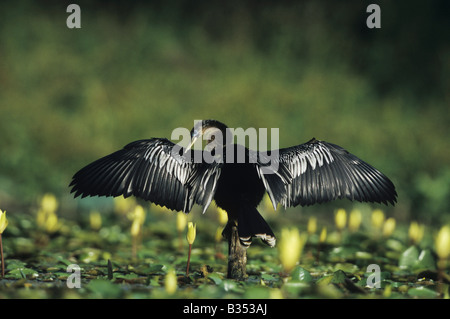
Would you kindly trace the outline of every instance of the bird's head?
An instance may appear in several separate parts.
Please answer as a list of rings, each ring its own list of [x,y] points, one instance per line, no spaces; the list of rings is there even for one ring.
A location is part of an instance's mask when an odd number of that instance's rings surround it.
[[[199,121],[196,121],[190,133],[191,137],[191,142],[184,152],[186,152],[193,147],[194,143],[200,138],[205,139],[210,147],[215,147],[220,146],[222,147],[226,145],[227,129],[228,127],[224,124],[216,120],[203,120]]]

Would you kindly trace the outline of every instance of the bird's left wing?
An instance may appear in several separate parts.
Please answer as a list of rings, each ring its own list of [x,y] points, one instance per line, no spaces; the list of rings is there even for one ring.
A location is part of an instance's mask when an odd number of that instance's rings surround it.
[[[286,207],[293,207],[299,205],[305,206],[344,198],[364,202],[390,203],[395,204],[397,195],[394,185],[384,174],[338,145],[313,139],[308,142],[297,146],[278,150],[278,162],[276,162],[280,176],[286,176],[282,179],[277,177],[277,175],[263,174],[262,178],[265,186],[275,207],[279,203]]]
[[[160,138],[141,140],[130,143],[122,149],[104,157],[84,167],[74,175],[70,185],[76,196],[121,196],[128,197],[132,195],[173,210],[188,212],[192,209],[194,203],[202,205],[205,212],[211,202],[215,192],[217,183],[221,170],[220,164],[208,164],[201,161],[195,161],[196,156],[185,156],[194,154],[194,150],[186,154],[177,151],[175,144],[166,139]]]

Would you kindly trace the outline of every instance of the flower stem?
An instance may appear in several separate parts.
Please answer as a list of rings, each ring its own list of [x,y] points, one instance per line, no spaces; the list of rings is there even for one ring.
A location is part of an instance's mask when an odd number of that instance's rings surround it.
[[[189,274],[189,270],[190,262],[191,252],[192,244],[189,244],[188,258],[187,263],[186,275],[188,278]]]
[[[3,250],[2,239],[2,235],[0,232],[0,246],[1,262],[1,276],[3,279],[5,272],[5,268],[4,259]]]

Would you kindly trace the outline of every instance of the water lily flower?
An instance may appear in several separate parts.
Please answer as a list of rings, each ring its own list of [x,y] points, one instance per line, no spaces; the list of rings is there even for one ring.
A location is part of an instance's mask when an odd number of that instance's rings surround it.
[[[196,225],[191,222],[188,223],[188,229],[186,238],[190,246],[191,245],[194,243],[196,235]]]
[[[411,222],[408,233],[409,239],[415,244],[419,243],[422,239],[424,235],[424,225],[421,225],[415,221],[414,221],[412,222]]]
[[[309,235],[314,234],[317,230],[317,218],[313,217],[308,218],[307,231]]]
[[[58,201],[54,195],[50,193],[45,193],[41,200],[41,208],[47,213],[55,213],[57,209],[59,204]]]
[[[296,228],[287,229],[289,228],[283,228],[281,231],[280,241],[278,246],[279,250],[279,255],[280,261],[286,273],[288,273],[294,268],[296,264],[300,259],[304,244],[305,239],[301,237],[299,230]]]
[[[341,208],[342,209],[338,209],[335,216],[335,222],[338,229],[340,231],[344,229],[346,225],[346,221],[347,219],[345,210]]]
[[[187,224],[187,216],[186,214],[182,212],[178,212],[177,215],[176,222],[176,226],[177,230],[179,233],[183,232]]]
[[[319,238],[319,242],[322,243],[326,241],[327,235],[327,231],[326,227],[323,227],[320,234]]]
[[[350,212],[348,226],[350,231],[353,232],[357,231],[361,225],[362,219],[361,211],[357,209],[354,209]]]
[[[61,225],[60,224],[57,217],[56,212],[59,204],[56,198],[53,194],[47,193],[42,198],[40,203],[40,207],[37,213],[36,220],[38,226],[46,232],[50,234],[55,232],[59,230]]]
[[[167,273],[165,277],[165,289],[167,293],[171,295],[175,293],[177,289],[177,277],[174,269],[170,269]]]
[[[132,214],[132,220],[133,220],[131,228],[131,233],[133,237],[137,236],[141,233],[142,229],[142,225],[143,225],[145,221],[146,215],[144,208],[140,205],[136,205],[136,206]]]
[[[228,221],[228,215],[226,211],[218,207],[217,206],[218,217],[219,223],[222,225],[226,225]]]
[[[60,226],[57,215],[54,212],[53,214],[49,214],[47,220],[46,218],[45,228],[48,233],[53,233],[57,231],[60,227]]]
[[[371,218],[371,222],[373,226],[377,229],[381,229],[383,226],[385,218],[384,212],[383,211],[379,209],[376,209],[372,211]]]
[[[6,217],[6,211],[2,211],[0,208],[0,234],[2,234],[6,228],[8,224],[8,221]]]
[[[215,236],[215,240],[218,244],[219,243],[221,242],[223,238],[222,234],[223,230],[222,227],[218,227],[216,230]]]
[[[141,237],[142,233],[143,224],[144,224],[146,216],[146,213],[144,209],[141,205],[136,205],[134,209],[128,216],[132,221],[131,227],[130,231],[133,239],[132,244],[132,254],[134,258],[135,256],[136,258],[138,245],[142,239]]]
[[[178,247],[181,252],[183,245],[183,232],[186,227],[187,223],[187,214],[183,212],[178,212],[176,218],[176,226],[178,234]]]
[[[1,265],[1,276],[4,277],[5,269],[4,258],[3,254],[3,250],[2,235],[4,231],[8,225],[8,221],[6,217],[6,212],[0,209],[0,245]]]
[[[89,217],[90,227],[94,230],[98,230],[101,228],[102,224],[102,218],[100,212],[96,211],[91,211]]]
[[[46,232],[50,234],[51,234],[59,230],[60,226],[61,226],[58,220],[58,218],[55,212],[46,212],[45,210],[41,209],[38,211],[37,218],[37,222],[38,226]]]
[[[384,237],[388,237],[391,236],[394,231],[396,226],[396,222],[394,218],[390,217],[392,218],[388,218],[384,223],[383,228],[383,235]]]
[[[450,256],[450,226],[446,225],[441,228],[436,238],[435,243],[436,249],[436,253],[441,260],[445,260],[449,258]]]
[[[119,215],[125,215],[129,213],[136,205],[136,201],[134,197],[130,197],[126,198],[122,196],[118,196],[113,198],[114,206],[114,212],[118,214]]]
[[[192,244],[194,243],[196,235],[196,225],[191,222],[189,222],[188,225],[188,229],[186,237],[189,244],[188,258],[186,272],[186,276],[190,275],[189,274],[190,259],[191,255]]]

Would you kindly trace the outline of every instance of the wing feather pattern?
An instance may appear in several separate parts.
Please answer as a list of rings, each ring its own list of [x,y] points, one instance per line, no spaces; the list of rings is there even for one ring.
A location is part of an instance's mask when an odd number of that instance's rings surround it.
[[[187,154],[192,156],[181,155],[174,151],[175,144],[166,139],[154,138],[153,139],[141,140],[130,143],[122,149],[104,157],[84,167],[74,175],[70,186],[75,197],[98,196],[121,196],[128,197],[132,195],[171,209],[188,213],[195,203],[203,206],[203,213],[210,204],[215,193],[218,178],[220,177],[221,167],[219,163],[208,164],[204,162],[198,163],[194,162],[193,150]]]
[[[260,176],[275,208],[279,202],[286,207],[293,207],[299,205],[305,206],[345,198],[362,202],[375,202],[395,205],[397,195],[394,185],[384,174],[338,145],[313,139],[306,143],[296,146],[279,150],[279,167],[281,173],[270,176],[272,174],[264,174]]]

